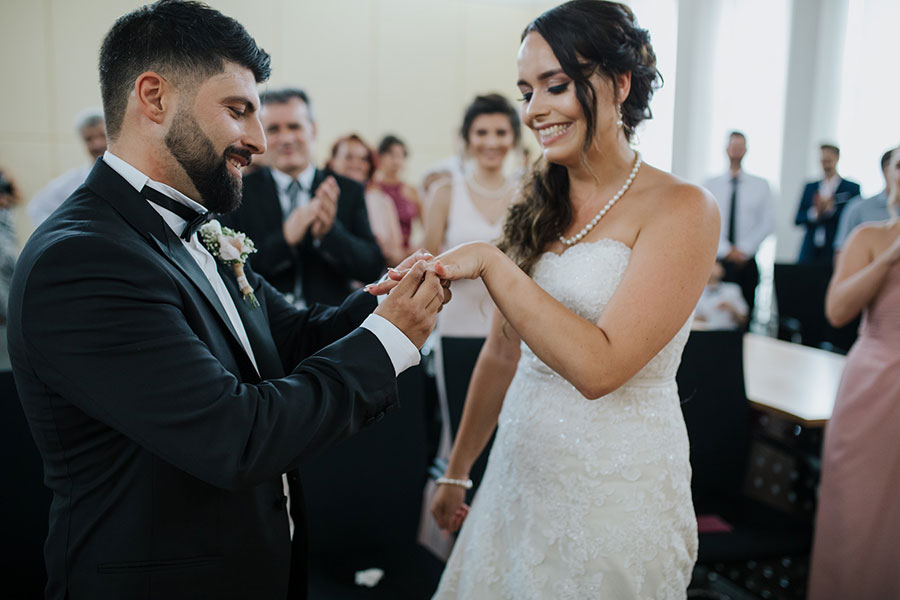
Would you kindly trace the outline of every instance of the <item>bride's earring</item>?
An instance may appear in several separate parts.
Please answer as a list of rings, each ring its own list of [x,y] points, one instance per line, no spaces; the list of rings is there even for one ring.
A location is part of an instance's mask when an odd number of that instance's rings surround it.
[[[618,119],[616,123],[617,128],[622,128],[624,124],[622,117],[622,112],[621,105],[618,105],[617,108]]]

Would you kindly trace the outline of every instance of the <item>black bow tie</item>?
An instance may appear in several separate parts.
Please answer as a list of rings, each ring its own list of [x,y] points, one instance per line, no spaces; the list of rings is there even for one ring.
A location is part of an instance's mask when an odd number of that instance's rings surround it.
[[[145,185],[141,191],[142,196],[146,199],[172,212],[182,218],[187,222],[180,238],[188,242],[195,232],[213,217],[214,213],[208,211],[203,213],[198,212],[150,187]]]

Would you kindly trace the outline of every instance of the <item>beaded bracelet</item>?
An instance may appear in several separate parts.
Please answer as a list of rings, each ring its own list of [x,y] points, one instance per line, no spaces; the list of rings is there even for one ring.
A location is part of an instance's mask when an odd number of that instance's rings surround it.
[[[467,479],[463,480],[444,477],[440,477],[435,480],[437,485],[453,485],[465,488],[466,490],[473,488],[473,483],[471,479]]]

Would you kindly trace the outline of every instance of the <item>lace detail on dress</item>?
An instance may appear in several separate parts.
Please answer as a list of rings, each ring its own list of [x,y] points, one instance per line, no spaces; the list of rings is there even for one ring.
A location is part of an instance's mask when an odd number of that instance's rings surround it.
[[[696,525],[691,498],[688,443],[674,377],[689,330],[689,322],[633,379],[606,397],[591,401],[543,363],[523,344],[520,365],[507,393],[499,419],[499,426],[485,476],[434,598],[572,599],[684,598],[696,556],[697,542]],[[595,322],[623,276],[630,257],[630,248],[612,239],[576,245],[561,255],[544,254],[535,267],[534,280],[576,313]]]

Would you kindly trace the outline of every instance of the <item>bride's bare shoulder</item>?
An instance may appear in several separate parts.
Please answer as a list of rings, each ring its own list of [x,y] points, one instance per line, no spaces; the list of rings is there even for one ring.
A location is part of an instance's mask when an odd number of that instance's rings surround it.
[[[660,219],[667,221],[683,221],[687,224],[693,223],[704,229],[714,227],[717,236],[720,221],[717,203],[711,194],[702,187],[692,184],[677,176],[648,165],[645,180],[641,187],[643,203],[647,211],[647,220],[654,221]]]

